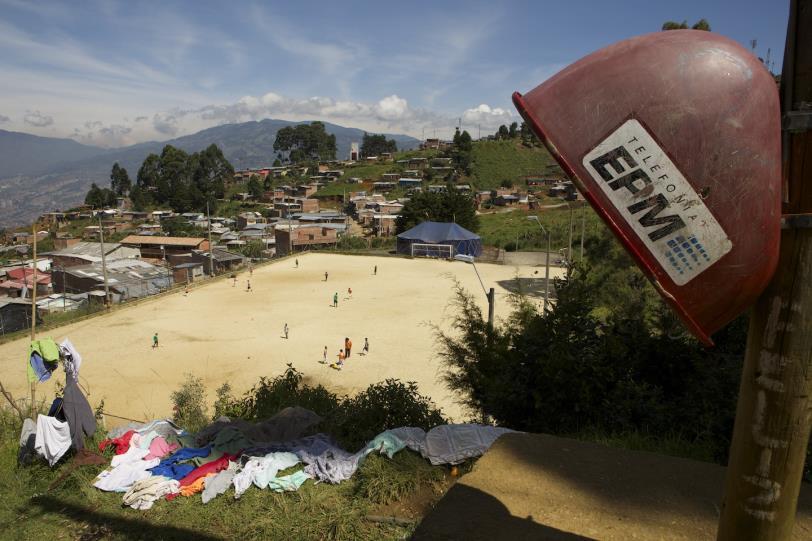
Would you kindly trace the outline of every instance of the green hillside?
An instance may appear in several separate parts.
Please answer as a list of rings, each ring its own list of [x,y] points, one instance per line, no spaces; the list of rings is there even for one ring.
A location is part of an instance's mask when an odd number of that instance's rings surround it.
[[[517,186],[524,184],[521,177],[528,175],[542,175],[547,171],[547,167],[556,163],[545,148],[537,147],[528,148],[522,145],[519,140],[503,140],[501,141],[481,141],[473,143],[472,158],[472,181],[477,189],[496,189],[503,180],[510,180]]]

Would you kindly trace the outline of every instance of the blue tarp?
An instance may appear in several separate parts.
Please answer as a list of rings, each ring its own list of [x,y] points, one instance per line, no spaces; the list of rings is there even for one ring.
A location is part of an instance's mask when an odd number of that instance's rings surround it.
[[[441,244],[454,246],[454,255],[463,254],[476,257],[482,253],[481,237],[467,230],[455,223],[430,222],[426,221],[403,233],[398,235],[397,242],[397,249],[399,253],[411,255],[411,245],[415,243],[426,244]]]

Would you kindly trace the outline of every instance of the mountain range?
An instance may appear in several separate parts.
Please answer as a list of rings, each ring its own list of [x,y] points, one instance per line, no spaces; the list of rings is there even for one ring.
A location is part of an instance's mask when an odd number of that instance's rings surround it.
[[[284,127],[301,123],[274,119],[217,126],[164,142],[147,142],[119,148],[109,149],[81,144],[71,139],[39,137],[30,134],[0,130],[0,227],[12,227],[30,222],[40,214],[54,210],[69,208],[82,202],[92,182],[107,187],[112,166],[116,162],[126,169],[133,182],[142,162],[150,153],[160,153],[163,147],[169,144],[191,153],[202,150],[211,144],[217,144],[235,169],[253,168],[272,165],[275,155],[273,145],[278,130]],[[336,136],[337,158],[348,158],[352,142],[361,142],[365,130],[345,127],[324,122],[326,131]],[[419,146],[419,140],[406,135],[386,134],[387,138],[395,139],[399,150],[409,150]]]

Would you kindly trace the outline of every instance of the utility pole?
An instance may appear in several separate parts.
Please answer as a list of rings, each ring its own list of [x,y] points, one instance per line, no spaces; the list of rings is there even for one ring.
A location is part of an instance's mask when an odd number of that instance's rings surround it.
[[[103,275],[105,296],[105,308],[110,309],[110,301],[107,272],[105,250],[103,232],[103,226],[101,214],[99,216],[99,222],[100,248],[101,254]]]
[[[551,237],[550,230],[545,228],[540,222],[540,218],[536,215],[527,216],[527,220],[536,221],[542,231],[546,236],[547,240],[547,244],[545,262],[545,291],[544,298],[543,313],[546,314],[548,310],[549,298],[549,277],[550,263]]]
[[[785,186],[781,244],[777,271],[752,311],[721,514],[717,539],[725,541],[766,541],[789,540],[792,536],[803,468],[809,437],[812,406],[812,111],[803,106],[812,102],[812,0],[793,0],[791,4],[781,85],[783,172]]]
[[[37,230],[36,220],[32,228],[33,236],[33,265],[32,281],[33,279],[31,300],[32,306],[31,315],[30,338],[33,343],[36,339],[36,320],[37,312],[36,308],[37,292]],[[30,382],[30,388],[31,402],[30,415],[33,419],[35,411],[36,382]],[[23,266],[23,275],[25,284],[25,266]]]
[[[214,272],[213,249],[211,235],[211,219],[210,214],[209,203],[207,200],[206,210],[207,209],[208,238],[209,246],[209,259],[210,273],[210,277],[214,278]]]
[[[62,293],[63,297],[63,313],[66,312],[66,297],[65,276],[65,267],[63,266],[59,269],[61,270],[62,278],[62,285],[63,289]]]
[[[572,262],[572,246],[573,224],[573,208],[571,202],[567,202],[569,209],[569,228],[568,237],[567,260],[567,278],[570,274],[570,270]]]
[[[582,221],[582,225],[580,241],[580,261],[583,262],[584,254],[584,246],[585,226],[586,210],[585,212],[586,205],[583,205],[581,213]]]

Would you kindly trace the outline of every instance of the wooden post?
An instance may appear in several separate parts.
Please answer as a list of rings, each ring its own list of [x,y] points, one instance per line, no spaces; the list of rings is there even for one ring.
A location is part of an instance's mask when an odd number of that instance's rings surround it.
[[[771,282],[757,302],[752,313],[726,481],[725,494],[718,532],[718,540],[755,541],[789,540],[792,536],[798,497],[812,420],[812,245],[812,116],[804,105],[812,102],[812,0],[792,0],[782,82],[782,106],[784,117],[784,141],[785,214],[778,268]]]
[[[110,298],[107,272],[105,250],[103,230],[103,224],[102,217],[100,214],[99,221],[100,248],[104,283],[105,299],[105,308],[109,310],[110,308]]]
[[[207,216],[208,230],[209,252],[209,258],[210,278],[213,278],[215,274],[214,271],[213,248],[211,236],[211,219],[210,214],[209,203],[207,200]]]
[[[33,256],[32,291],[31,295],[32,309],[32,313],[30,329],[30,337],[32,343],[36,340],[36,319],[37,313],[36,309],[37,291],[37,233],[37,224],[35,220],[32,228],[33,236]],[[30,411],[30,415],[33,419],[35,412],[36,382],[30,382],[30,389],[31,402]],[[23,278],[25,284],[25,266],[23,266]]]

